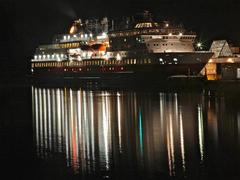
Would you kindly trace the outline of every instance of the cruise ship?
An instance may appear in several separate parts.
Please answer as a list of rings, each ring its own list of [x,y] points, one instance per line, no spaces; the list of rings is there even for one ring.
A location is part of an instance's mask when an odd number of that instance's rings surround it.
[[[35,54],[31,62],[31,72],[33,77],[50,77],[67,78],[90,79],[110,79],[108,80],[121,79],[139,81],[148,80],[156,81],[181,76],[198,76],[201,71],[213,54],[207,51],[197,51],[194,47],[196,34],[187,30],[181,26],[176,26],[166,21],[160,23],[153,20],[150,13],[144,12],[141,19],[127,18],[125,22],[118,25],[104,17],[101,21],[97,20],[87,20],[83,21],[80,19],[74,21],[67,34],[56,35],[53,39],[52,44],[39,46],[36,50]]]

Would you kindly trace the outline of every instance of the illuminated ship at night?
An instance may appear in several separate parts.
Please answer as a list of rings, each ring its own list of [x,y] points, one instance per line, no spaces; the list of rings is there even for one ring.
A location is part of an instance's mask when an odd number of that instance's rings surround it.
[[[164,79],[174,76],[197,76],[202,69],[211,57],[213,53],[204,51],[195,51],[194,46],[196,34],[191,32],[186,31],[183,27],[171,25],[169,22],[158,23],[153,21],[148,12],[145,12],[142,19],[137,21],[128,21],[120,28],[115,25],[106,18],[99,22],[85,20],[84,24],[81,19],[74,21],[69,33],[55,36],[52,44],[48,45],[39,46],[36,50],[34,57],[31,61],[31,71],[34,76],[49,77],[72,77],[94,79],[103,79],[122,78],[138,80],[145,79],[157,80]]]

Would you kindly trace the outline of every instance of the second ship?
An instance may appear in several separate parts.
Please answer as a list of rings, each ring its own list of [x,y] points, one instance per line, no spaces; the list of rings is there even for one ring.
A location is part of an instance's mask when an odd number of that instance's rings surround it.
[[[159,23],[152,20],[151,15],[146,11],[141,18],[137,20],[128,19],[123,25],[115,25],[112,20],[110,23],[106,17],[100,22],[88,21],[82,22],[81,19],[74,21],[68,34],[55,35],[52,44],[39,46],[36,50],[34,57],[31,61],[31,72],[34,77],[55,77],[64,78],[73,77],[81,79],[107,79],[111,80],[118,79],[122,79],[138,81],[146,80],[153,81],[164,80],[172,77],[183,76],[198,76],[200,72],[204,67],[213,54],[207,51],[196,51],[194,46],[196,34],[188,31],[181,26],[176,26],[172,25],[168,22]]]

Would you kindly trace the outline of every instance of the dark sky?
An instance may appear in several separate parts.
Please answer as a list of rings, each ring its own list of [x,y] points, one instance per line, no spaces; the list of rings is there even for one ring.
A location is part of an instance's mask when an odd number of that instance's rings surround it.
[[[7,6],[8,20],[6,25],[12,29],[14,35],[9,38],[13,41],[17,52],[21,50],[21,54],[27,56],[32,56],[36,47],[40,44],[50,43],[54,34],[66,32],[73,19],[78,17],[83,18],[101,17],[105,16],[114,17],[120,17],[129,15],[133,15],[138,12],[145,10],[151,11],[156,19],[163,20],[170,20],[177,24],[181,23],[189,30],[195,31],[200,39],[208,44],[214,39],[226,39],[236,44],[240,44],[240,25],[239,21],[240,15],[240,0],[117,0],[119,1],[111,0],[38,0],[11,0],[0,0],[5,2],[5,10]]]

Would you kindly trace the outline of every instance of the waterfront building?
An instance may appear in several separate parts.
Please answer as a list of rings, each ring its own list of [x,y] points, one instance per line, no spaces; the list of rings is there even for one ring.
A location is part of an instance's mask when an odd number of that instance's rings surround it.
[[[229,45],[227,41],[225,40],[216,40],[215,42],[214,40],[210,48],[210,51],[214,53],[214,54],[205,67],[202,71],[203,72],[201,73],[206,75],[208,80],[240,80],[240,48],[238,47],[234,47],[233,45]]]

